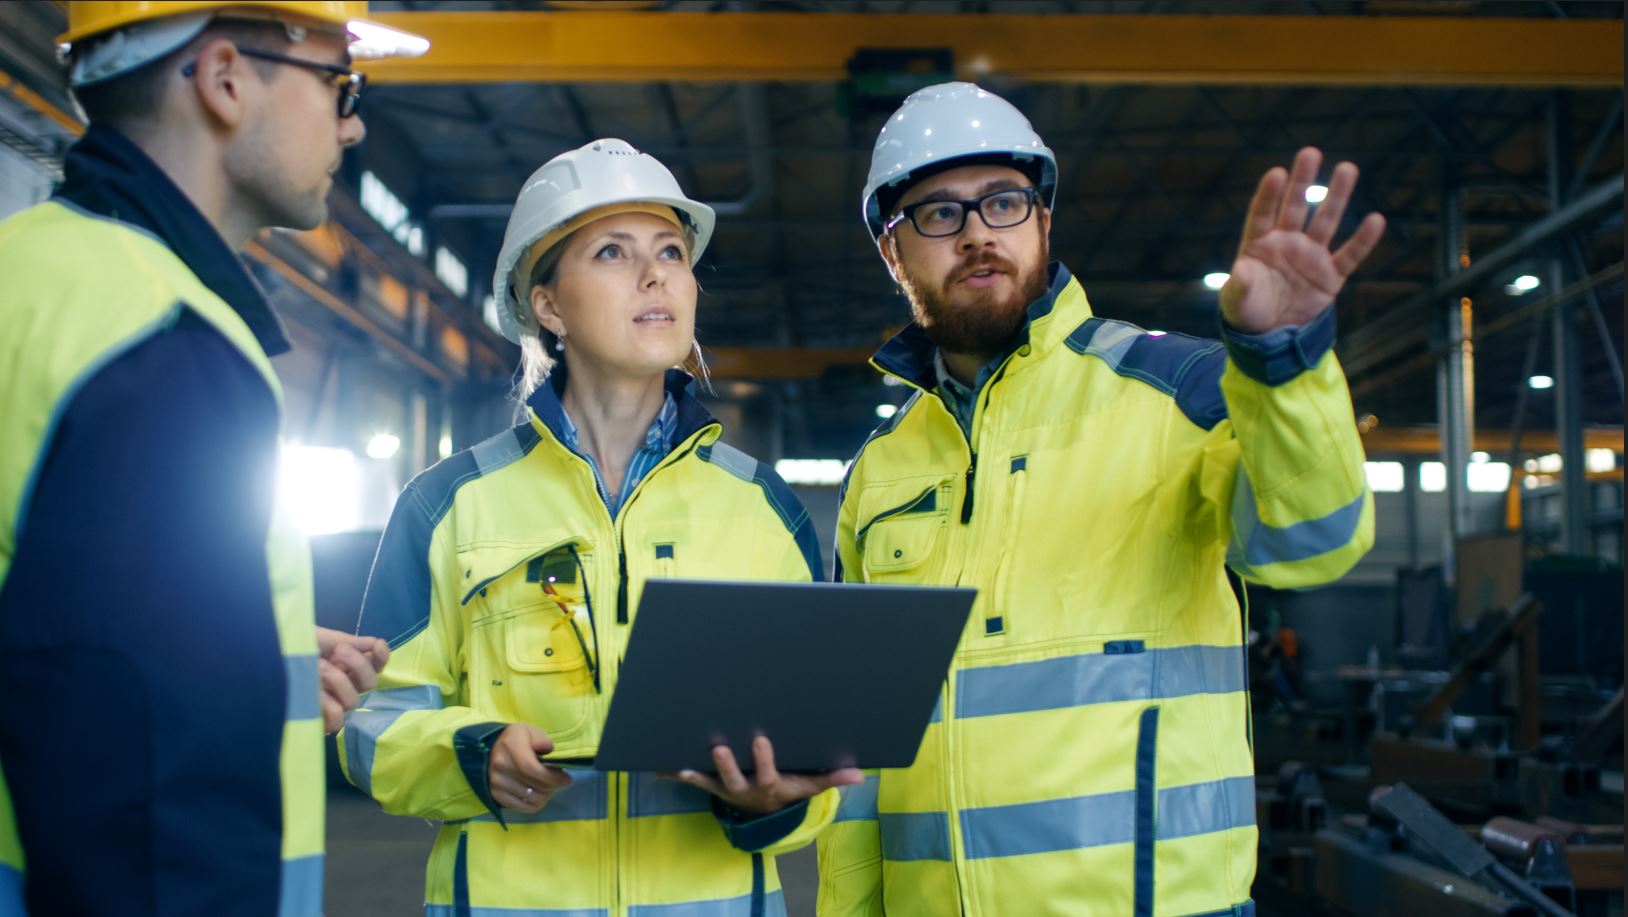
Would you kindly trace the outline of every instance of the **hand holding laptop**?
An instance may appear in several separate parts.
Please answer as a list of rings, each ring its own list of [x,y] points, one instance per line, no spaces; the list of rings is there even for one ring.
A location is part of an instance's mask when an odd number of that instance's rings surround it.
[[[760,815],[771,813],[816,795],[831,787],[853,785],[863,783],[863,775],[857,768],[847,767],[816,775],[782,774],[776,768],[772,744],[766,736],[758,735],[751,744],[756,769],[752,779],[743,774],[728,746],[720,744],[712,748],[712,758],[717,770],[716,778],[690,769],[662,776],[706,790],[732,808],[747,814]]]
[[[574,781],[565,770],[542,763],[538,757],[553,750],[554,744],[544,731],[526,723],[515,723],[506,728],[493,746],[488,765],[488,787],[493,799],[505,808],[531,814],[546,806],[554,792],[570,785]]]

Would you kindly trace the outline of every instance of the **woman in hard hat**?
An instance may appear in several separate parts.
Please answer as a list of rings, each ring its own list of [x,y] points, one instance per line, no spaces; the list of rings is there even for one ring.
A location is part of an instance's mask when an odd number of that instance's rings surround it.
[[[360,631],[388,637],[395,653],[376,690],[350,719],[341,742],[347,775],[391,812],[445,820],[427,870],[427,912],[452,914],[451,908],[525,908],[527,913],[620,913],[643,906],[680,906],[684,914],[784,914],[772,854],[804,845],[836,815],[836,785],[859,782],[857,770],[814,778],[776,774],[768,740],[758,739],[753,781],[723,747],[715,751],[718,779],[685,772],[680,780],[548,765],[538,760],[592,757],[646,578],[823,579],[815,533],[799,501],[772,469],[720,442],[721,427],[691,394],[692,376],[674,367],[693,355],[697,283],[691,269],[714,229],[713,210],[688,198],[659,161],[611,138],[559,155],[527,179],[512,213],[494,279],[503,334],[521,346],[524,423],[431,468],[404,489],[385,534],[364,603]]]

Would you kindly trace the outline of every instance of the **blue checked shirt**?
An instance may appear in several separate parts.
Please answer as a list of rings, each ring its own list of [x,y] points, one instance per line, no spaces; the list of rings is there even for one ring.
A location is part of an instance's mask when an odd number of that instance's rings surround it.
[[[952,376],[940,352],[934,351],[934,366],[938,382],[938,391],[965,435],[970,439],[970,429],[972,418],[979,394],[1004,359],[1004,355],[993,359],[980,368],[972,387],[964,386]]]
[[[598,491],[613,519],[641,480],[663,460],[672,449],[677,425],[677,408],[671,393],[666,393],[662,408],[646,432],[644,443],[631,457],[619,491],[613,498],[608,491],[599,467],[594,458],[579,451],[577,427],[562,407],[564,445],[585,458],[593,470]]]

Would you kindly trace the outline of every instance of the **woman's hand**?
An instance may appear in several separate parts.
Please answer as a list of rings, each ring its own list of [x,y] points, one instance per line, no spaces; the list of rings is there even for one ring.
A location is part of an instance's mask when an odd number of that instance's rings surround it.
[[[754,778],[749,778],[743,774],[728,747],[720,744],[711,750],[718,774],[716,778],[688,769],[668,777],[708,791],[736,810],[755,815],[767,814],[816,795],[831,787],[863,783],[863,774],[856,768],[842,768],[820,775],[782,775],[776,769],[772,745],[767,737],[757,736],[752,747],[756,767]]]
[[[538,757],[553,751],[554,744],[544,731],[524,723],[516,723],[506,728],[500,735],[489,758],[488,785],[492,797],[501,807],[529,814],[539,811],[546,805],[554,792],[570,785],[573,781],[569,774],[559,768],[543,764]]]

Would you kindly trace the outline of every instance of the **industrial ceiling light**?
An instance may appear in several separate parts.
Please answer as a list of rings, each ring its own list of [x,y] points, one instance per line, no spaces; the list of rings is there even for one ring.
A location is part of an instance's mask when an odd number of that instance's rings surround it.
[[[1213,272],[1205,274],[1202,281],[1206,287],[1212,290],[1220,290],[1225,284],[1229,278],[1230,274],[1223,272]]]
[[[1531,389],[1544,390],[1552,388],[1554,384],[1552,377],[1545,375],[1533,375],[1528,380],[1528,384]]]
[[[1541,285],[1540,279],[1534,275],[1520,275],[1512,282],[1505,287],[1505,292],[1510,295],[1521,295],[1537,288]]]
[[[1308,203],[1315,204],[1320,203],[1327,197],[1328,189],[1326,186],[1313,184],[1307,187],[1305,194],[1305,199]]]
[[[360,59],[371,59],[390,56],[415,57],[423,55],[430,48],[430,41],[422,36],[415,35],[377,23],[352,19],[346,26],[354,39],[349,49],[353,57]]]
[[[886,419],[893,417],[897,413],[898,407],[890,403],[883,403],[876,406],[875,411],[877,418]]]
[[[388,459],[395,455],[400,448],[400,438],[390,433],[380,433],[373,436],[369,442],[366,450],[369,457],[377,459]]]

